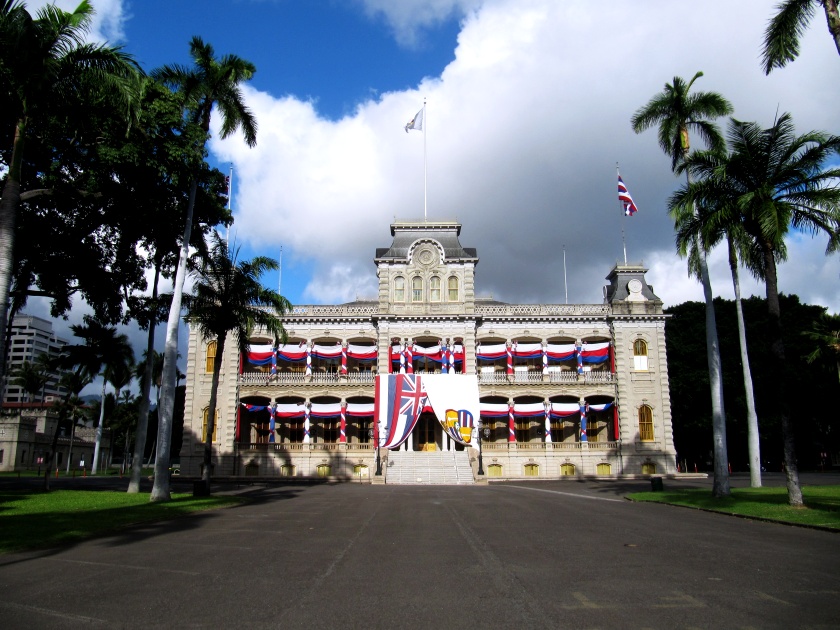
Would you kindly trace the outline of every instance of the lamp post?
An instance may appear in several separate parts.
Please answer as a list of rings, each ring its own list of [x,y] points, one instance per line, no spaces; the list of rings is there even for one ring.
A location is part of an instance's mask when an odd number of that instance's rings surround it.
[[[483,454],[482,441],[481,439],[483,428],[480,418],[477,424],[478,444],[479,449],[478,460],[479,464],[478,469],[478,475],[484,475],[483,462]]]
[[[375,464],[376,462],[375,476],[381,476],[382,474],[380,454],[380,441],[378,436],[375,436],[376,444],[376,451]],[[368,434],[370,437],[374,437],[374,429],[369,429]]]

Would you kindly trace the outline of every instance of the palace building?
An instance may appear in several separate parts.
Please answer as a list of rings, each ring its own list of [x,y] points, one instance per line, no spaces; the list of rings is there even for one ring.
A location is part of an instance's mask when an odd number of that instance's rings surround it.
[[[379,297],[340,305],[295,306],[283,321],[289,337],[283,345],[256,330],[247,356],[239,356],[235,343],[226,343],[213,436],[214,476],[325,477],[389,483],[471,483],[478,479],[617,477],[676,473],[665,346],[665,315],[641,265],[616,265],[608,274],[602,304],[512,304],[476,297],[475,270],[479,260],[475,249],[462,247],[458,221],[394,221],[391,246],[375,250]],[[444,373],[452,390],[477,391],[477,418],[471,419],[467,446],[446,430],[441,410],[422,405],[398,448],[385,449],[376,392],[385,375],[408,374],[431,381]],[[197,475],[201,472],[215,345],[191,326],[189,337],[184,438],[180,458],[182,474]]]

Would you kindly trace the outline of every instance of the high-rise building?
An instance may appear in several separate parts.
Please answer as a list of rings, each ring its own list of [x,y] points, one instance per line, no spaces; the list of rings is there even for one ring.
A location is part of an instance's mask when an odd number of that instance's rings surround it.
[[[9,333],[8,349],[6,357],[6,383],[3,400],[8,403],[31,402],[42,402],[65,396],[67,390],[59,385],[60,371],[49,372],[47,381],[42,391],[37,393],[28,393],[20,386],[13,384],[13,373],[26,362],[34,363],[40,355],[45,354],[49,357],[57,357],[69,342],[57,336],[50,321],[27,314],[19,314],[14,317]]]

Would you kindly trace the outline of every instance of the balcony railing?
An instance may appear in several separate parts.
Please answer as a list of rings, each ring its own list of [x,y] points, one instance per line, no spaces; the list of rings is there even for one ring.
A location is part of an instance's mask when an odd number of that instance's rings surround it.
[[[540,369],[526,371],[518,371],[509,376],[505,371],[487,372],[477,373],[479,384],[511,384],[557,383],[577,384],[581,382],[590,385],[615,384],[617,375],[609,372],[601,371],[584,372],[582,380],[576,372],[571,370],[559,371],[549,371],[546,377]],[[363,384],[374,384],[376,372],[351,372],[346,375],[314,372],[310,377],[301,372],[270,375],[258,372],[246,373],[238,375],[239,384],[243,386],[287,385],[304,384],[335,384],[340,383]],[[426,372],[416,370],[415,374],[422,374]]]
[[[274,443],[239,443],[236,448],[241,451],[247,450],[264,451],[296,452],[327,451],[370,451],[374,450],[373,443],[327,443],[323,442],[313,443],[288,443],[276,442]]]
[[[514,442],[510,443],[506,442],[488,442],[482,441],[481,448],[487,451],[520,450],[545,451],[548,450],[617,450],[619,443],[616,441],[602,442]]]

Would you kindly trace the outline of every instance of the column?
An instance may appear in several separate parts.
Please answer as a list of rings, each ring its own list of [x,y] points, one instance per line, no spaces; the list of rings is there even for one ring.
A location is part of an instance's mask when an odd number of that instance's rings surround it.
[[[347,377],[347,343],[345,339],[341,343],[341,376]]]
[[[544,404],[545,406],[545,443],[552,443],[551,430],[550,413],[551,405],[550,401],[546,400]]]
[[[514,407],[513,401],[509,400],[508,429],[508,443],[516,443],[515,430]]]
[[[580,407],[580,442],[588,442],[587,433],[587,422],[586,413],[588,409],[588,405],[582,400],[579,401]]]
[[[342,401],[341,405],[340,428],[340,443],[345,444],[347,443],[346,430],[346,401]]]
[[[413,374],[413,342],[407,337],[406,342],[405,358],[406,364],[406,373]]]
[[[511,342],[506,340],[507,364],[507,375],[511,377],[514,373],[513,364],[513,358]]]

